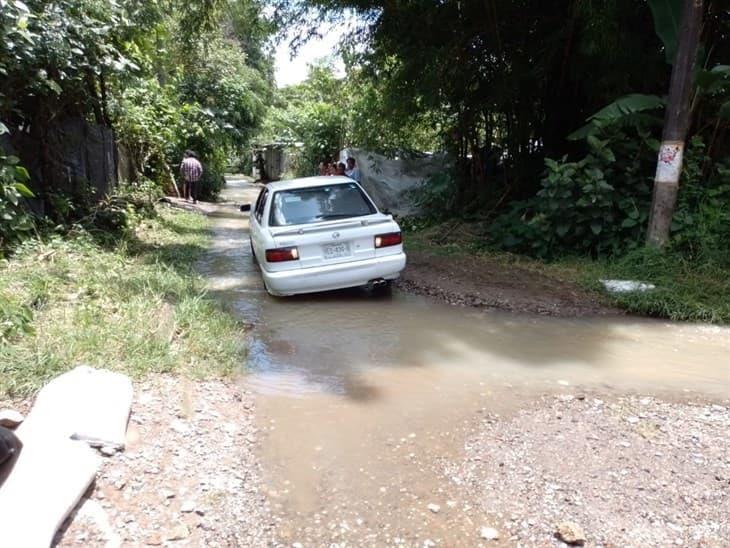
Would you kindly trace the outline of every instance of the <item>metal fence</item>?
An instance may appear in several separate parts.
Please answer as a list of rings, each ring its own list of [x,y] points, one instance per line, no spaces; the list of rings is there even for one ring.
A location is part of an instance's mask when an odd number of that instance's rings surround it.
[[[100,199],[111,192],[121,179],[132,180],[136,173],[128,154],[116,142],[112,128],[89,123],[85,119],[76,117],[63,120],[41,134],[40,131],[11,130],[11,134],[0,137],[0,147],[5,153],[18,156],[31,175],[31,188],[42,195],[51,191],[69,193],[77,193],[91,191],[96,198]]]

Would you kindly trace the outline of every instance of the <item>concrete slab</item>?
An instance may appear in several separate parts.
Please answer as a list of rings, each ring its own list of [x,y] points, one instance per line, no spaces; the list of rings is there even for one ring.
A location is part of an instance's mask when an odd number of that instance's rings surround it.
[[[85,441],[93,447],[107,446],[120,450],[124,448],[127,424],[131,409],[133,390],[131,381],[126,375],[82,365],[51,380],[39,393],[32,409],[22,426],[28,429],[38,428],[61,437]]]
[[[57,530],[76,505],[95,478],[101,463],[100,457],[89,445],[124,449],[126,428],[132,402],[132,383],[126,375],[80,366],[53,379],[40,391],[28,416],[15,432],[22,444],[20,452],[0,469],[0,542],[2,546],[32,548],[50,546]]]
[[[22,424],[17,433],[24,445],[13,463],[0,471],[0,518],[1,544],[8,547],[45,548],[51,545],[56,532],[76,505],[95,477],[100,465],[100,459],[86,443],[54,436],[47,437],[40,431],[25,431]]]

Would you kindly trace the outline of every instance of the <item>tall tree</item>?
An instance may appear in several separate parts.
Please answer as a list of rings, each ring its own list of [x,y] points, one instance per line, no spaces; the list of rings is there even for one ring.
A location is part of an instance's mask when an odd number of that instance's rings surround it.
[[[651,246],[662,247],[668,242],[671,223],[677,199],[684,147],[690,120],[690,100],[694,78],[693,71],[695,64],[702,24],[703,0],[685,0],[676,54],[671,76],[669,98],[665,116],[665,123],[658,158],[647,238],[647,244]]]

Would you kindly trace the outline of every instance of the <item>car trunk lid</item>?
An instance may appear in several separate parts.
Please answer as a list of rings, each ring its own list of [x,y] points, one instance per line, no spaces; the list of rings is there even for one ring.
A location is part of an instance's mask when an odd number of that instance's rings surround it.
[[[392,221],[391,217],[381,214],[369,215],[369,216],[330,221],[326,221],[304,225],[280,227],[269,227],[277,247],[286,247],[297,246],[299,255],[299,268],[305,268],[363,260],[375,257],[374,236],[380,225],[387,227]]]

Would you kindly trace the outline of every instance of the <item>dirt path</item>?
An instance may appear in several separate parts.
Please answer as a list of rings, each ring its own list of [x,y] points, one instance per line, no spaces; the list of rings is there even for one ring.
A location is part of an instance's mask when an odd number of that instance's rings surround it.
[[[439,255],[422,251],[412,251],[407,249],[408,255],[407,267],[398,283],[402,290],[437,299],[450,304],[565,317],[604,315],[618,315],[622,312],[605,305],[597,295],[590,293],[573,283],[555,278],[512,264],[507,265],[483,256]]]

